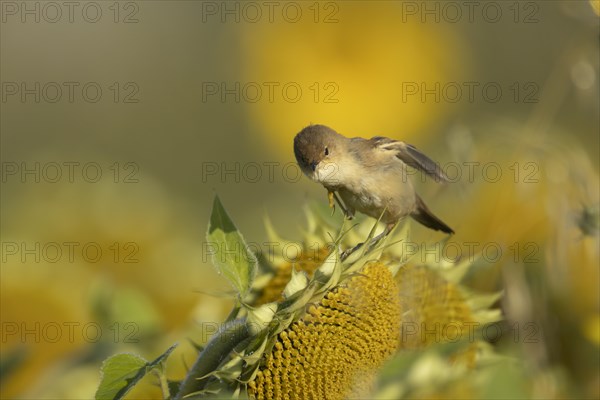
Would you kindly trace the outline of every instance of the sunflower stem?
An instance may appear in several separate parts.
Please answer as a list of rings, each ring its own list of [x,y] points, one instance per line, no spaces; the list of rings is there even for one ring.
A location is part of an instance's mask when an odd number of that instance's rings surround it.
[[[178,392],[174,399],[179,400],[183,399],[188,395],[202,391],[209,380],[210,376],[233,349],[241,342],[249,337],[250,331],[245,319],[236,319],[225,324],[211,339],[199,355],[196,361],[182,382]]]

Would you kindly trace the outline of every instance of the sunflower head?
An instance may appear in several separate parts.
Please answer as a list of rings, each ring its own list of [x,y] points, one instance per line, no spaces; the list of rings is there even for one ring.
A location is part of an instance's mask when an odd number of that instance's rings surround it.
[[[308,305],[303,316],[273,338],[274,344],[272,351],[265,355],[254,378],[248,385],[248,394],[258,399],[296,397],[303,393],[311,398],[361,398],[370,392],[375,372],[398,348],[400,337],[400,301],[398,287],[390,271],[385,264],[377,262],[367,265],[358,273],[327,292],[318,303]]]
[[[411,264],[406,255],[394,247],[394,242],[408,241],[408,225],[373,247],[364,246],[346,258],[341,256],[341,250],[352,246],[365,237],[370,240],[378,227],[364,221],[349,229],[343,226],[339,229],[328,215],[317,208],[308,209],[308,228],[302,241],[293,243],[302,250],[290,260],[271,253],[269,259],[273,261],[262,277],[256,278],[247,297],[247,305],[240,308],[234,318],[250,321],[250,335],[235,348],[208,381],[204,389],[208,392],[218,391],[231,376],[229,389],[234,393],[246,392],[251,398],[295,398],[307,395],[312,398],[362,398],[373,394],[378,371],[398,350],[424,348],[433,342],[421,334],[407,340],[403,331],[407,324],[416,324],[427,329],[444,330],[449,323],[488,323],[499,318],[498,312],[483,315],[478,311],[488,308],[498,296],[482,298],[468,291],[459,283],[471,264],[453,265],[431,263]],[[456,362],[474,366],[476,349],[467,347],[454,355]],[[267,228],[271,240],[288,244],[292,242],[280,238],[267,220]],[[340,233],[335,240],[330,240],[337,229]]]
[[[171,394],[176,400],[214,395],[248,396],[254,399],[287,398],[319,398],[338,399],[371,397],[381,389],[380,372],[386,363],[400,353],[424,349],[435,342],[420,334],[407,340],[406,329],[415,325],[444,331],[448,324],[488,323],[499,319],[499,312],[488,309],[499,297],[474,295],[459,283],[470,267],[469,261],[458,264],[428,262],[412,263],[396,244],[408,240],[407,224],[376,244],[363,246],[350,253],[342,252],[362,241],[369,243],[381,226],[362,221],[350,228],[345,223],[338,229],[330,216],[318,209],[308,210],[308,227],[302,240],[294,243],[299,250],[295,257],[287,259],[276,254],[227,258],[233,248],[250,251],[217,198],[207,237],[215,243],[215,264],[237,290],[237,304],[222,327],[204,347],[186,377]],[[475,364],[479,347],[474,344],[458,348],[449,357],[464,370]],[[270,239],[284,245],[292,242],[281,239],[267,221]]]

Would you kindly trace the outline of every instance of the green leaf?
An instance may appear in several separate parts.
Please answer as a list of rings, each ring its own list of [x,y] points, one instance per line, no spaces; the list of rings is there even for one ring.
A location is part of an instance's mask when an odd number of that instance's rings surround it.
[[[219,273],[224,275],[230,282],[240,295],[244,296],[248,291],[251,285],[257,266],[257,259],[253,252],[249,250],[243,238],[226,212],[218,196],[215,197],[207,235],[207,242],[213,259],[213,263],[217,269]]]
[[[129,353],[118,354],[110,357],[104,361],[101,370],[101,381],[95,396],[95,400],[114,400],[123,399],[126,394],[149,372],[156,367],[167,358],[177,345],[175,344],[153,361],[149,362],[143,358],[137,355]]]
[[[95,397],[97,399],[120,399],[145,375],[146,371],[147,361],[139,356],[132,354],[117,354],[107,359],[103,364],[101,370],[102,378]]]

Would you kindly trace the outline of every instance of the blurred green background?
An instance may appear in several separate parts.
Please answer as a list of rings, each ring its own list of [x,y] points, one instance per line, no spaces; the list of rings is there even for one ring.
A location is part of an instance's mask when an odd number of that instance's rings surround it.
[[[325,190],[297,174],[292,149],[292,136],[309,123],[323,123],[348,136],[388,136],[415,144],[457,177],[455,183],[442,187],[414,176],[423,198],[458,233],[452,239],[465,253],[473,242],[475,251],[500,248],[503,253],[486,255],[489,266],[470,278],[473,288],[506,291],[502,306],[510,322],[534,322],[542,333],[535,347],[517,341],[514,352],[550,374],[550,381],[568,382],[549,395],[599,396],[598,355],[600,332],[598,221],[599,105],[599,1],[481,2],[402,2],[398,1],[300,2],[104,1],[75,3],[3,1],[0,40],[2,190],[1,195],[1,398],[88,398],[94,395],[101,360],[118,351],[135,351],[151,359],[177,340],[182,343],[171,363],[180,378],[194,357],[186,338],[201,342],[227,314],[231,300],[213,294],[230,289],[213,269],[203,244],[212,198],[217,192],[247,241],[261,245],[267,240],[262,217],[267,212],[280,233],[294,238],[304,222],[303,205],[310,200],[326,201]],[[441,238],[438,234],[414,225],[414,240],[422,245]],[[147,396],[160,395],[149,386]]]

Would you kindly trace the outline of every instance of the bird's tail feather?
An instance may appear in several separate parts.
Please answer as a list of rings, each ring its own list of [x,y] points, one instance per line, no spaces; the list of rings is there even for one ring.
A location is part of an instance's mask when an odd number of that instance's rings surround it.
[[[449,234],[453,234],[455,233],[452,229],[436,216],[431,212],[419,196],[417,196],[416,199],[417,204],[417,208],[415,212],[410,216],[414,219],[425,226],[431,229],[441,231]]]

